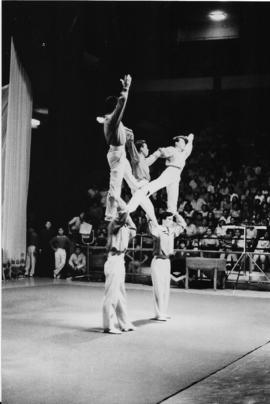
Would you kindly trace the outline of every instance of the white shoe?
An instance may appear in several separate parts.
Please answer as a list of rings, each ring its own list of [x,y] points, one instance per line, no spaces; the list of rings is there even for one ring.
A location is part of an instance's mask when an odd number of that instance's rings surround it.
[[[161,321],[166,322],[167,320],[167,318],[163,316],[159,316],[159,317],[152,318],[152,320],[159,321]]]
[[[122,333],[119,329],[115,328],[110,328],[112,329],[104,329],[104,333],[115,334],[122,334]]]

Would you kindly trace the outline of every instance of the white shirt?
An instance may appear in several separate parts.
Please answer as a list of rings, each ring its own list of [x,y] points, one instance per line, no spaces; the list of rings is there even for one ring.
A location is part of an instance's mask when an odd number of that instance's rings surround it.
[[[72,267],[76,267],[78,269],[82,268],[86,266],[86,258],[84,254],[82,253],[81,253],[78,255],[77,255],[74,253],[70,256],[69,263]]]
[[[173,223],[172,227],[168,228],[162,225],[155,226],[150,221],[149,227],[151,234],[159,239],[160,247],[160,252],[156,251],[153,252],[157,254],[157,255],[160,253],[166,256],[172,255],[174,252],[174,238],[179,236],[182,231],[183,231],[183,227],[177,223]]]
[[[161,157],[167,158],[166,159],[166,166],[174,166],[180,169],[180,174],[183,169],[185,165],[187,157],[188,157],[187,154],[186,149],[183,151],[175,147],[171,146],[166,148],[161,148]]]
[[[130,228],[126,225],[120,228],[116,235],[112,234],[111,239],[111,249],[114,248],[118,250],[119,251],[124,252],[128,247],[129,242],[130,238],[135,236],[136,234],[136,230]]]

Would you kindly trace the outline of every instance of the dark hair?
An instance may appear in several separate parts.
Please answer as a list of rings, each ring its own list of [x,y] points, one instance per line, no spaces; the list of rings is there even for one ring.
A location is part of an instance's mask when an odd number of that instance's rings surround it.
[[[135,143],[137,149],[139,152],[141,148],[145,143],[146,145],[146,141],[144,140],[137,140]]]
[[[160,219],[163,220],[168,218],[169,217],[173,216],[173,213],[166,211],[167,212],[162,212],[160,215]]]
[[[115,96],[108,96],[105,101],[105,114],[107,113],[111,113],[115,108],[117,104],[118,98]]]

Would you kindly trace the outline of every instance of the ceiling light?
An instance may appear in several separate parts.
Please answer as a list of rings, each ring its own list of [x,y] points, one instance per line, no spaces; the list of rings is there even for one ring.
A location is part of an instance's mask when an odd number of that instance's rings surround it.
[[[217,22],[225,20],[227,17],[227,13],[226,13],[223,11],[219,10],[215,10],[215,11],[210,12],[208,15],[211,20]]]

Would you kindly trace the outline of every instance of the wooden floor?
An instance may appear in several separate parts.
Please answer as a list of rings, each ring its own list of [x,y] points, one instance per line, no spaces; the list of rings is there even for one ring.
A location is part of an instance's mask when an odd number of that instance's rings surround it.
[[[101,311],[104,285],[99,283],[83,283],[44,279],[40,280],[9,281],[2,285],[2,387],[3,403],[8,404],[107,404],[111,404],[198,403],[270,403],[269,378],[270,356],[270,292],[193,290],[172,289],[170,303],[171,320],[166,323],[152,322],[153,306],[151,286],[127,285],[128,303],[130,316],[137,328],[135,332],[115,336],[102,333],[101,324]]]

